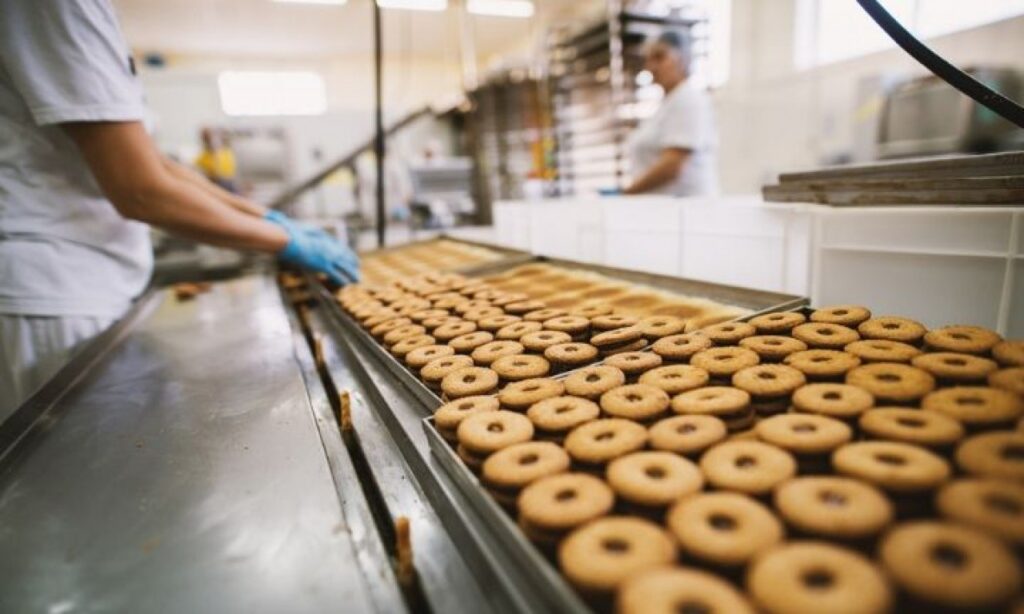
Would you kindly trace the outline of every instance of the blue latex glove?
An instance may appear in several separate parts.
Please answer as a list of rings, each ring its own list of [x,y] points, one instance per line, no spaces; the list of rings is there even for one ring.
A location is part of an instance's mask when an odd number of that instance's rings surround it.
[[[279,211],[271,210],[266,214],[265,219],[282,227],[289,235],[289,242],[279,254],[279,258],[283,261],[307,269],[324,273],[334,282],[342,285],[359,281],[359,260],[355,253],[337,239],[321,229],[295,221]]]

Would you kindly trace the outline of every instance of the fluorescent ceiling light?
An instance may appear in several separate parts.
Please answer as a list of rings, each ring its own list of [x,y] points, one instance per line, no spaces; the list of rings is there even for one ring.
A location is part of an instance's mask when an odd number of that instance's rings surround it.
[[[534,6],[532,1],[528,0],[468,0],[467,8],[470,13],[481,15],[508,17],[528,18],[532,16],[534,12]]]
[[[347,0],[271,0],[278,3],[301,4],[330,5],[343,5],[347,3]]]
[[[444,11],[447,7],[447,0],[377,0],[378,6],[382,8],[430,11]]]

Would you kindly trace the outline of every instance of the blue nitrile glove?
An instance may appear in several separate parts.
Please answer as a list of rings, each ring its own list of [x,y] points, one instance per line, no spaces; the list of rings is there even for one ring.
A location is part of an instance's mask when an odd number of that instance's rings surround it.
[[[343,284],[359,282],[359,261],[355,253],[338,240],[321,229],[301,223],[276,210],[271,210],[265,215],[265,219],[282,227],[288,233],[289,241],[285,248],[278,254],[281,260],[308,269],[325,273],[334,283]]]

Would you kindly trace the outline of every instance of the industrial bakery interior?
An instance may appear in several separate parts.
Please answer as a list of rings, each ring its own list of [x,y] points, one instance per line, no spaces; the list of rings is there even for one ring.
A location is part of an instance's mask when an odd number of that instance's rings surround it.
[[[0,612],[687,613],[1015,613],[1024,606],[1024,1],[989,0],[3,0],[0,14]]]

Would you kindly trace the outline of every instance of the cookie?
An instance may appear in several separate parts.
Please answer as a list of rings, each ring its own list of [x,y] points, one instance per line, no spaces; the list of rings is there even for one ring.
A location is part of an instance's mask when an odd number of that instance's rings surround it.
[[[810,349],[824,349],[841,350],[846,346],[861,339],[856,330],[842,325],[820,322],[811,322],[794,327],[791,333],[793,337],[807,344]]]
[[[649,316],[638,321],[636,325],[646,339],[653,340],[681,333],[685,330],[685,320],[671,316]]]
[[[884,407],[871,409],[863,413],[859,419],[859,426],[862,432],[871,438],[894,441],[941,449],[954,445],[964,436],[964,429],[959,421],[938,412],[918,409]]]
[[[481,328],[479,323],[484,320],[497,317],[507,317],[503,310],[498,307],[488,306],[486,307],[480,307],[469,310],[461,314],[464,320],[474,322]]]
[[[605,365],[615,367],[619,369],[629,378],[635,377],[662,364],[662,358],[653,352],[624,352],[613,355],[607,358],[603,361]]]
[[[967,478],[954,481],[944,486],[936,495],[936,505],[940,513],[949,520],[982,530],[1018,547],[1024,545],[1024,485],[1003,480]]]
[[[608,418],[587,422],[573,429],[566,437],[564,446],[574,460],[585,464],[598,465],[606,463],[616,458],[643,448],[646,443],[647,431],[643,426],[629,420],[614,418]]]
[[[478,346],[472,350],[471,356],[476,364],[486,366],[501,358],[519,355],[525,351],[524,346],[518,342],[509,340],[491,341],[482,345]]]
[[[561,331],[552,331],[543,330],[525,334],[520,337],[519,341],[527,351],[543,353],[547,348],[555,345],[572,342],[572,338],[569,334]]]
[[[941,351],[983,355],[989,353],[1002,339],[1000,335],[986,328],[974,326],[955,325],[932,330],[925,334],[924,341],[926,345],[936,351]]]
[[[751,399],[749,394],[736,388],[720,386],[710,386],[685,392],[674,397],[671,402],[671,408],[675,413],[690,415],[707,415],[716,417],[724,421],[731,432],[747,427],[753,420],[753,411],[750,405]]]
[[[615,610],[621,614],[676,614],[680,613],[709,614],[754,614],[754,610],[743,594],[738,591],[729,583],[716,576],[696,569],[676,567],[663,567],[643,571],[630,576],[619,588]]]
[[[699,352],[691,357],[690,364],[703,369],[708,372],[711,378],[724,379],[730,379],[732,375],[742,369],[756,365],[760,362],[758,355],[749,349],[732,346],[727,347],[715,347]]]
[[[405,354],[405,364],[411,368],[418,370],[433,360],[455,354],[455,350],[449,346],[445,345],[429,344],[414,349]]]
[[[501,313],[503,314],[486,317],[478,320],[477,325],[480,329],[488,332],[495,333],[505,327],[520,322],[521,318],[512,315]]]
[[[518,322],[507,325],[499,329],[494,333],[495,339],[502,340],[519,340],[524,336],[530,333],[539,332],[544,326],[539,322]]]
[[[447,343],[460,336],[477,331],[477,324],[463,320],[443,324],[434,329],[431,334],[441,343]]]
[[[763,495],[768,493],[780,483],[796,475],[796,462],[792,455],[778,447],[755,441],[737,441],[723,442],[709,449],[700,459],[700,466],[708,482],[717,489],[733,491],[751,495]]]
[[[471,452],[459,443],[456,448],[456,454],[465,465],[475,474],[479,474],[486,456],[477,454]]]
[[[598,352],[597,348],[590,344],[574,342],[553,345],[544,350],[544,356],[557,368],[563,370],[569,369],[587,364],[596,360],[598,356]]]
[[[1019,482],[1024,481],[1024,431],[993,431],[972,436],[961,443],[956,451],[955,458],[960,469],[967,473],[983,477],[1011,480]]]
[[[643,335],[640,329],[634,326],[613,329],[604,331],[594,335],[590,340],[591,344],[600,349],[608,349],[621,347],[641,340]]]
[[[873,339],[895,341],[915,345],[919,344],[928,330],[917,321],[905,318],[892,316],[883,316],[870,319],[859,324],[856,329],[864,339]]]
[[[921,492],[935,488],[947,480],[951,472],[949,465],[944,459],[922,447],[891,441],[867,441],[847,444],[834,452],[832,459],[834,468],[838,473],[863,480],[887,491],[896,492]]]
[[[617,346],[600,348],[599,352],[601,356],[606,357],[613,356],[621,353],[630,352],[637,352],[646,348],[647,346],[647,341],[642,338],[630,343]]]
[[[457,429],[459,443],[469,452],[480,455],[488,455],[512,445],[528,441],[532,438],[534,430],[532,423],[523,414],[502,410],[474,413],[461,421]]]
[[[577,339],[588,332],[590,328],[590,323],[589,319],[579,316],[566,315],[543,321],[544,329],[564,332]]]
[[[499,393],[497,398],[502,407],[516,411],[526,411],[534,404],[542,400],[563,395],[564,389],[562,382],[549,378],[537,377],[515,381],[506,385]],[[496,372],[500,373],[496,368]]]
[[[423,321],[420,324],[425,327],[428,331],[432,331],[445,324],[463,321],[458,316],[442,316],[430,318]]]
[[[546,376],[551,370],[550,363],[542,357],[533,355],[519,354],[500,357],[490,364],[490,368],[497,373],[501,382],[517,382]]]
[[[632,384],[618,387],[605,392],[600,399],[601,409],[608,415],[618,418],[624,418],[641,422],[656,419],[665,413],[669,406],[670,399],[667,393],[659,388],[644,384]]]
[[[1001,366],[1008,367],[1024,367],[1024,340],[1007,340],[997,343],[991,350],[992,355]]]
[[[504,307],[510,304],[529,300],[529,296],[524,293],[502,292],[499,296],[493,297],[490,301],[493,306]]]
[[[790,337],[774,335],[756,335],[740,340],[739,346],[754,351],[763,362],[779,362],[792,353],[807,350],[807,345],[803,342]]]
[[[909,363],[923,353],[914,346],[898,341],[874,339],[876,340],[864,340],[856,341],[845,346],[844,351],[860,358],[864,363],[883,362]]]
[[[1011,392],[1024,399],[1024,367],[1013,367],[1004,369],[991,373],[987,379],[989,386]]]
[[[614,502],[614,493],[604,481],[588,474],[580,473],[562,473],[539,479],[524,488],[518,498],[517,505],[521,519],[533,527],[547,531],[565,531],[605,515],[612,510]]]
[[[856,327],[861,323],[871,318],[871,312],[866,307],[855,305],[834,305],[816,309],[811,313],[809,318],[811,322],[836,324],[848,327]]]
[[[755,431],[761,440],[797,455],[812,455],[828,453],[851,440],[853,434],[851,428],[843,422],[832,418],[810,414],[782,414],[763,419],[756,424]]]
[[[881,563],[892,579],[904,590],[925,603],[954,608],[975,609],[994,607],[1007,603],[1021,588],[1021,578],[1024,571],[1010,550],[998,540],[979,530],[944,522],[921,521],[899,525],[886,535],[879,548],[879,556]]]
[[[976,386],[958,386],[942,389],[928,394],[922,401],[922,408],[938,412],[953,418],[970,427],[994,427],[1010,425],[1024,413],[1024,400],[1012,393],[1001,389]]]
[[[774,493],[774,505],[788,524],[803,534],[839,540],[854,540],[877,535],[891,523],[894,513],[890,501],[881,491],[863,482],[848,478],[828,476],[798,477],[781,485]]]
[[[754,557],[781,542],[784,536],[784,529],[781,522],[764,505],[745,495],[725,492],[716,492],[695,495],[683,498],[673,505],[666,518],[667,527],[678,541],[682,550],[688,555],[717,566],[732,567],[744,565]]]
[[[371,329],[383,323],[400,317],[396,312],[389,310],[381,310],[366,318],[361,320],[363,327],[367,329]]]
[[[651,347],[652,351],[667,361],[686,362],[695,354],[711,347],[712,343],[710,338],[699,333],[687,333],[668,336],[657,340]]]
[[[761,315],[750,319],[749,323],[754,326],[759,334],[766,335],[776,335],[788,333],[796,326],[806,322],[806,316],[798,312],[775,312]]]
[[[933,376],[922,369],[899,363],[873,363],[854,368],[846,374],[846,383],[867,390],[880,403],[906,404],[915,402],[934,390],[936,384]]]
[[[680,365],[676,364],[657,367],[646,371],[638,378],[638,383],[653,386],[664,391],[670,396],[705,386],[709,380],[709,374],[702,369],[689,365]]]
[[[524,321],[535,321],[542,322],[568,315],[566,311],[562,309],[552,308],[549,307],[528,312],[522,316]]]
[[[548,442],[529,441],[511,445],[491,454],[484,462],[482,468],[482,477],[488,485],[503,489],[520,489],[541,478],[567,472],[570,466],[570,457],[559,445]]]
[[[481,367],[466,367],[447,374],[442,378],[440,387],[445,396],[451,399],[455,399],[467,396],[484,395],[494,392],[498,384],[498,375],[492,370]]]
[[[672,452],[660,451],[641,451],[622,456],[610,462],[607,466],[606,475],[607,480],[619,499],[644,507],[659,507],[666,506],[683,497],[701,491],[704,481],[701,472],[694,463]]]
[[[800,541],[785,544],[765,553],[754,561],[747,574],[747,587],[755,603],[766,612],[785,612],[789,614],[815,614],[829,612],[842,612],[852,614],[882,614],[891,610],[894,597],[883,573],[866,558],[854,551],[817,541]]]
[[[566,377],[564,381],[566,392],[569,394],[594,400],[599,398],[604,393],[611,389],[625,384],[625,374],[617,368],[605,365],[596,365],[578,370]]]
[[[466,320],[475,321],[481,318],[477,317],[472,319],[466,317],[466,315],[471,313],[476,315],[479,310],[484,310],[483,317],[491,315],[499,315],[503,313],[502,309],[493,307],[488,301],[480,300],[468,300],[470,301],[461,302],[453,307],[452,311],[461,316]]]
[[[600,408],[595,402],[574,396],[554,396],[537,401],[528,408],[527,415],[538,431],[550,435],[562,435],[582,424],[595,420],[600,416]]]
[[[395,329],[412,324],[411,318],[403,317],[390,319],[374,327],[370,330],[372,336],[378,339],[382,339],[389,332]]]
[[[648,569],[662,567],[673,562],[676,557],[676,546],[668,534],[659,526],[649,521],[633,517],[611,516],[593,521],[573,531],[559,546],[558,554],[559,566],[569,582],[585,593],[608,593],[617,589],[629,576]]]
[[[622,314],[610,314],[608,315],[598,316],[591,318],[591,327],[596,331],[608,331],[621,328],[634,326],[639,322],[638,318]]]
[[[678,415],[660,420],[650,427],[648,434],[649,444],[652,449],[677,453],[686,456],[694,456],[703,452],[712,446],[724,440],[728,433],[725,423],[716,417],[705,415]]]
[[[390,351],[399,361],[404,361],[406,356],[415,349],[430,346],[435,346],[435,339],[428,335],[420,335],[404,338],[391,346]]]
[[[428,386],[439,388],[444,377],[453,372],[465,368],[473,366],[473,361],[469,356],[463,355],[454,355],[432,360],[420,369],[420,376]]]
[[[757,333],[757,329],[751,324],[743,322],[735,322],[731,321],[712,325],[700,329],[700,333],[710,339],[715,346],[730,346],[735,345],[741,340],[748,337],[753,336]]]
[[[469,416],[478,413],[496,411],[500,408],[497,399],[489,396],[473,396],[446,403],[437,409],[434,414],[434,423],[437,429],[450,440],[457,439],[455,432],[461,422]]]
[[[570,315],[573,315],[583,317],[590,319],[596,317],[613,314],[614,309],[611,305],[603,303],[592,304],[576,307],[570,309]]]
[[[782,364],[766,364],[747,367],[733,374],[732,379],[733,386],[747,392],[754,398],[768,398],[787,397],[806,383],[805,375],[797,369]]]
[[[861,388],[846,384],[824,383],[814,383],[803,386],[792,395],[792,404],[797,411],[814,414],[819,414],[845,420],[855,418],[872,407],[875,402],[871,393]]]
[[[426,331],[425,327],[414,324],[410,324],[401,327],[395,328],[387,332],[382,339],[384,344],[389,347],[393,346],[403,339],[414,337],[425,336]]]
[[[993,360],[973,355],[948,352],[934,352],[915,357],[911,362],[913,366],[929,372],[940,382],[947,384],[973,384],[984,383],[989,375],[998,369],[998,364]]]
[[[537,300],[527,300],[509,303],[508,303],[503,306],[505,312],[512,315],[523,316],[528,313],[537,311],[546,308],[547,306],[543,301]]]
[[[476,331],[461,335],[448,341],[448,345],[457,351],[457,353],[470,354],[477,348],[493,341],[493,335],[485,331]]]
[[[844,378],[846,373],[860,365],[862,361],[857,357],[844,351],[816,349],[795,352],[784,359],[783,363],[801,371],[809,381],[823,381],[840,380]]]

